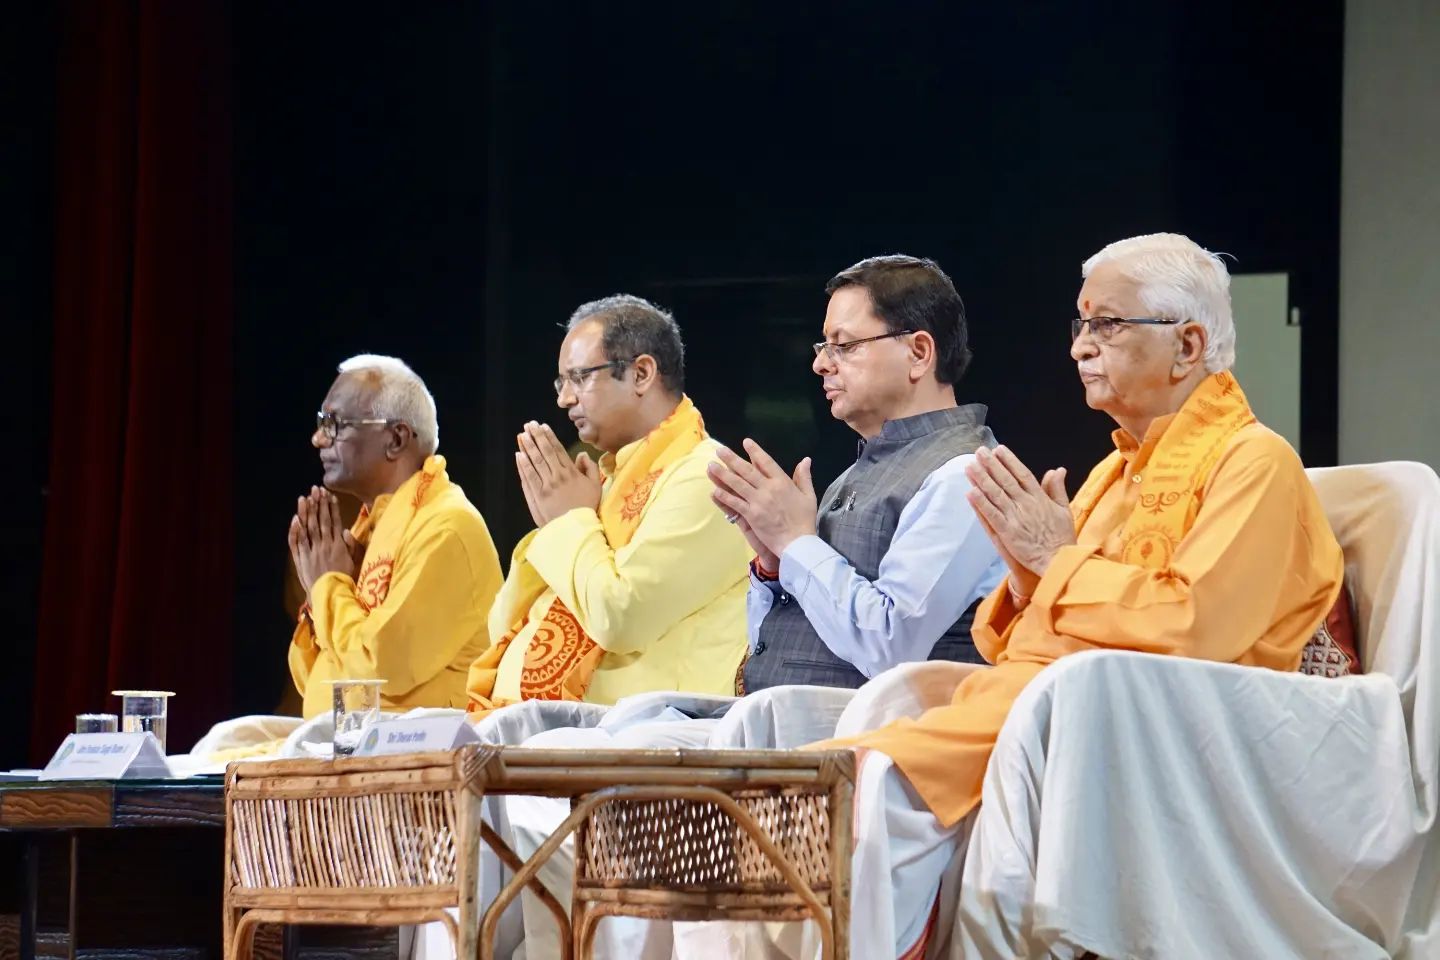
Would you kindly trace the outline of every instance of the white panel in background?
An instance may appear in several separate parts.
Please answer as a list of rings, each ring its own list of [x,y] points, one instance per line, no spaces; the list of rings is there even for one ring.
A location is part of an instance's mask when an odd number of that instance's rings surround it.
[[[1235,373],[1260,421],[1284,437],[1298,453],[1300,446],[1300,361],[1301,327],[1289,324],[1288,273],[1236,275],[1232,276],[1231,295],[1237,336]]]

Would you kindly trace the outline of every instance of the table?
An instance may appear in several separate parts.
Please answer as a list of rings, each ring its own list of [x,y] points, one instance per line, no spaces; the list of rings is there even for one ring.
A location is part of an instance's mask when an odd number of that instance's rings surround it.
[[[459,952],[492,958],[500,916],[582,823],[585,836],[603,830],[605,853],[588,857],[577,844],[574,897],[581,937],[601,915],[690,920],[818,920],[837,957],[848,956],[850,850],[855,757],[850,751],[755,751],[687,749],[540,749],[474,743],[455,750],[325,760],[298,758],[231,764],[228,776],[231,861],[223,921],[234,933],[231,957],[248,957],[255,922],[416,924],[457,909]],[[570,799],[572,812],[524,862],[484,820],[482,799],[515,794]],[[475,897],[482,839],[514,874],[486,907]],[[572,943],[571,908],[541,889],[536,892],[559,926],[559,944]]]
[[[0,857],[10,865],[0,886],[0,911],[13,916],[18,960],[40,957],[133,957],[137,950],[175,960],[202,960],[219,956],[219,935],[210,913],[221,902],[220,861],[223,854],[224,801],[222,777],[181,780],[74,781],[0,781]]]
[[[136,960],[141,956],[166,960],[220,960],[221,944],[222,867],[225,814],[223,776],[184,778],[110,781],[0,781],[0,960],[47,958],[70,960]],[[283,932],[272,927],[257,937],[257,955],[296,960],[317,956],[394,960],[398,945],[395,931],[354,928]]]

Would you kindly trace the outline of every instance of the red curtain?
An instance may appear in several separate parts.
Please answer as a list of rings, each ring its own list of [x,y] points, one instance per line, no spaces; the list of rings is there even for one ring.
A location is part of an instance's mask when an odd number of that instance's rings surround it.
[[[232,323],[229,16],[220,0],[169,2],[71,2],[62,8],[56,112],[57,146],[52,436],[34,688],[33,760],[48,758],[79,712],[119,709],[109,691],[122,686],[173,689],[168,748],[184,752],[207,725],[227,714],[230,700],[232,647],[231,429],[251,429],[232,410],[230,364]]]

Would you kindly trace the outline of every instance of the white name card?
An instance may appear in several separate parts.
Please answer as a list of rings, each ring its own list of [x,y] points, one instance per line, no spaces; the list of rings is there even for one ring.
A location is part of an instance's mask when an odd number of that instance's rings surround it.
[[[377,756],[453,749],[467,743],[478,742],[478,736],[464,717],[441,716],[435,717],[399,718],[377,722],[366,730],[356,751],[355,756]]]
[[[39,780],[99,780],[172,777],[171,772],[155,737],[149,732],[129,733],[98,733],[72,734],[68,736],[39,776]]]

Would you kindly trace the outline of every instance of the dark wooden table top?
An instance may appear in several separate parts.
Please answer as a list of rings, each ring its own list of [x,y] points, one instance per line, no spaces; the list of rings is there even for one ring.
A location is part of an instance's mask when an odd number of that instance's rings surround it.
[[[223,776],[180,779],[85,781],[0,781],[0,831],[65,830],[79,828],[198,827],[224,827],[225,813]]]

